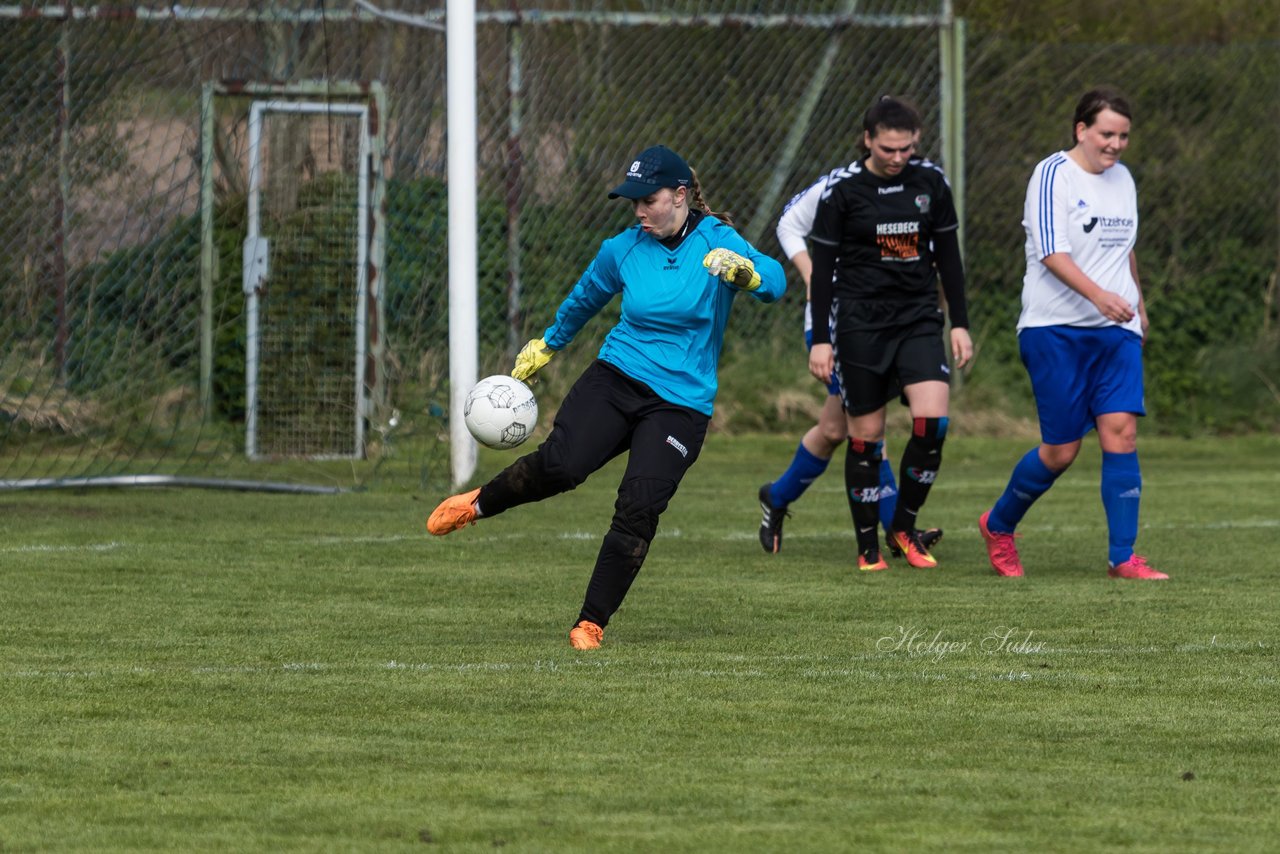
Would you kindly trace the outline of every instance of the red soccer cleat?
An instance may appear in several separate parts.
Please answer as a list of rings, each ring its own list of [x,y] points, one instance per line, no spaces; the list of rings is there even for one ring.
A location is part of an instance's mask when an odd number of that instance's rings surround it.
[[[1024,573],[1015,541],[1016,534],[989,531],[987,523],[990,514],[989,510],[982,514],[978,522],[980,531],[984,539],[990,563],[997,574],[1006,577],[1021,577]]]

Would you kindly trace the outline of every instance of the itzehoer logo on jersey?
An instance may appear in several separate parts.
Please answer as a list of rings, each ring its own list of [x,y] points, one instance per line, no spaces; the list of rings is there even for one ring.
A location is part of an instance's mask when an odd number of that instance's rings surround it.
[[[913,261],[919,257],[918,245],[919,221],[906,221],[904,222],[878,223],[876,227],[876,239],[881,251],[881,260],[898,261]]]

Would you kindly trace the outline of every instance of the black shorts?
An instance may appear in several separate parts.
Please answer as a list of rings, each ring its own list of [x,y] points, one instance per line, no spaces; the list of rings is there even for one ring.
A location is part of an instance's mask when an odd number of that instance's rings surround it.
[[[950,372],[943,336],[944,321],[940,310],[902,325],[873,329],[859,329],[854,321],[855,304],[837,300],[835,311],[837,320],[834,347],[835,369],[841,386],[843,407],[848,414],[856,416],[874,412],[901,394],[906,386],[927,381],[949,382]]]

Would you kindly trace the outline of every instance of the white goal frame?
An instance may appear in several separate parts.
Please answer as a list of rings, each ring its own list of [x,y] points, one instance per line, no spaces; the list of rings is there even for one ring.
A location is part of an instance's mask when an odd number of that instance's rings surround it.
[[[368,129],[369,107],[364,104],[336,104],[313,101],[262,100],[253,103],[248,120],[249,148],[248,224],[244,247],[243,286],[246,299],[246,377],[245,454],[252,460],[262,459],[257,446],[258,396],[258,372],[260,351],[259,302],[260,286],[268,276],[268,240],[260,234],[261,161],[262,123],[264,115],[270,112],[321,115],[349,115],[359,118],[359,155],[357,209],[357,261],[354,371],[355,383],[353,453],[344,455],[309,455],[313,459],[362,458],[364,442],[364,423],[370,409],[362,375],[366,353],[367,327],[369,171],[370,139]]]

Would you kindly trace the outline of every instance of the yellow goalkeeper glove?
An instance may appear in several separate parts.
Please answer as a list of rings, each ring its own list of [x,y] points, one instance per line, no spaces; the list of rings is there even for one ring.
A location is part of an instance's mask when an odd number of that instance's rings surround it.
[[[556,351],[548,347],[544,339],[533,339],[526,343],[516,357],[511,376],[518,380],[525,381],[549,362]]]
[[[721,280],[744,290],[754,291],[761,285],[761,279],[750,260],[728,249],[718,248],[708,253],[704,258],[703,263],[711,275],[718,276]]]

